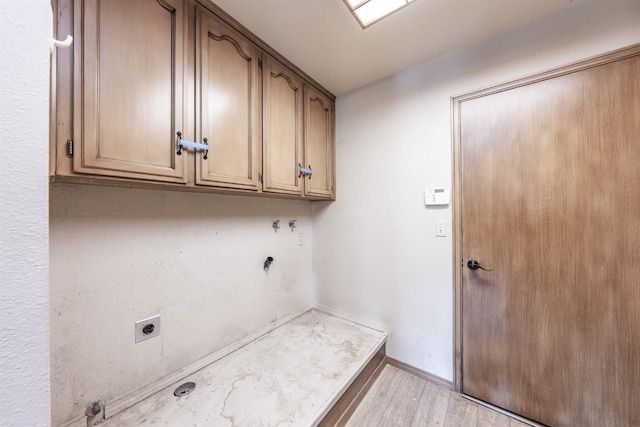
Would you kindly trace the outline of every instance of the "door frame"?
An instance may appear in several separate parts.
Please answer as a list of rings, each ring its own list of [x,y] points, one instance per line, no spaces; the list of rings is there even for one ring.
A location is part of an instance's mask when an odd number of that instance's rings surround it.
[[[640,43],[630,46],[612,51],[583,60],[501,84],[459,95],[451,98],[452,150],[453,214],[453,225],[452,229],[453,245],[453,276],[454,285],[453,289],[454,315],[453,323],[454,329],[453,356],[453,383],[454,391],[463,393],[463,377],[462,356],[463,352],[462,339],[462,273],[463,269],[462,250],[462,168],[463,163],[461,145],[461,106],[464,102],[531,84],[614,62],[635,56],[640,55]]]

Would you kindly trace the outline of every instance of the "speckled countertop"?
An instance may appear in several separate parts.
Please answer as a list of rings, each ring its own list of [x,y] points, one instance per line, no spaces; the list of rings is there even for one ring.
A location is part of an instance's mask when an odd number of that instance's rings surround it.
[[[318,311],[312,310],[279,327],[227,356],[105,421],[102,425],[109,427],[140,426],[190,426],[209,427],[314,426],[319,422],[337,399],[386,341],[386,334]],[[173,393],[177,386],[187,381],[196,382],[196,390],[183,397],[175,397]]]

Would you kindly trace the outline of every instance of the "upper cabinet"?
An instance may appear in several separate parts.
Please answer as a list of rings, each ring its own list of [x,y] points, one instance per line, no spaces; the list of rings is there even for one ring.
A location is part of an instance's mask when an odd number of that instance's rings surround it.
[[[335,139],[334,122],[334,102],[310,85],[305,85],[304,92],[304,142],[305,164],[311,172],[307,174],[304,185],[305,189],[305,195],[323,198],[332,198],[334,193],[334,182],[335,178],[334,169],[334,143]]]
[[[264,172],[264,191],[270,192],[302,195],[303,189],[299,169],[301,165],[303,145],[302,141],[303,109],[303,82],[295,73],[268,56],[265,56],[263,77],[264,87],[264,102],[263,106],[264,128],[263,142],[264,146],[263,168]]]
[[[264,191],[331,199],[334,193],[334,102],[325,95],[307,84],[292,71],[265,54],[263,78],[264,84],[264,143]]]
[[[74,144],[73,173],[187,183],[187,157],[176,156],[175,133],[184,127],[184,81],[186,29],[185,3],[180,0],[141,0],[132,2],[128,0],[75,0],[73,110],[73,137]]]
[[[53,181],[62,181],[179,189],[194,191],[323,199],[335,199],[335,174],[334,97],[213,4],[191,0],[55,0],[57,37],[74,34],[74,49],[56,51],[53,55],[51,173]]]
[[[196,184],[258,191],[258,175],[261,152],[261,77],[259,65],[259,50],[244,37],[226,25],[202,8],[198,8],[196,19],[196,134],[199,141],[205,142],[210,146],[205,160],[204,154],[197,155]]]

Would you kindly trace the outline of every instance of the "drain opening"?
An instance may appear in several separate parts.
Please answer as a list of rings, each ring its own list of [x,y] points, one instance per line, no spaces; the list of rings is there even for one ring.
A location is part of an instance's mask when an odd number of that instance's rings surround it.
[[[181,397],[186,395],[190,393],[195,389],[196,385],[194,382],[188,382],[181,385],[175,389],[174,394],[177,397]]]

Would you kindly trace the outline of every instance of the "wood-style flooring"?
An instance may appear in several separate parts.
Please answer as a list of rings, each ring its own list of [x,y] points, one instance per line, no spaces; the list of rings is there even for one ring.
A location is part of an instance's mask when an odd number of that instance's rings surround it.
[[[460,394],[439,386],[398,368],[387,364],[360,404],[347,424],[348,427],[528,427],[528,425],[502,414],[463,398]]]

